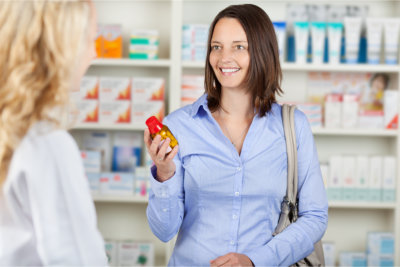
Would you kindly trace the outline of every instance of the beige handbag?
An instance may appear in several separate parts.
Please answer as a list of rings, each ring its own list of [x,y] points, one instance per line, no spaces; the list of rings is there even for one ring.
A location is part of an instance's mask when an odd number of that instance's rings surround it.
[[[281,206],[281,212],[278,224],[273,235],[274,236],[281,232],[289,225],[297,220],[298,216],[298,211],[297,192],[298,186],[297,153],[297,148],[294,121],[294,111],[297,107],[284,104],[282,106],[282,118],[286,142],[288,163],[287,180],[287,191]],[[314,251],[307,257],[291,265],[292,266],[325,266],[324,257],[321,240],[314,244]]]

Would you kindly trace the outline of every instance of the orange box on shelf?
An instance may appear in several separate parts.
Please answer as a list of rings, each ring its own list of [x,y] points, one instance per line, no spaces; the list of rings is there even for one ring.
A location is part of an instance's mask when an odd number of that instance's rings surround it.
[[[69,114],[69,122],[76,123],[96,123],[98,122],[99,112],[99,104],[98,100],[79,100],[81,101],[76,101],[71,104]]]
[[[95,42],[95,46],[97,57],[98,58],[104,57],[103,56],[103,47],[104,43],[103,32],[103,25],[97,25],[97,30]]]
[[[165,110],[164,105],[164,101],[145,101],[147,102],[133,104],[132,109],[132,123],[135,125],[139,126],[143,126],[145,125],[145,121],[151,116],[156,116],[161,122],[163,119]]]
[[[80,88],[80,99],[78,100],[98,99],[99,99],[99,81],[98,77],[88,76],[84,76],[81,81]]]
[[[107,58],[122,58],[122,35],[121,26],[119,25],[105,25],[102,27],[103,39],[103,53],[102,57]]]

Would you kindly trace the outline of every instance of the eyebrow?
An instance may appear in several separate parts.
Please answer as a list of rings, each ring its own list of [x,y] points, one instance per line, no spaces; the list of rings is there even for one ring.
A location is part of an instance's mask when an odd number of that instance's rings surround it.
[[[233,41],[233,43],[249,43],[247,41],[241,40],[236,40],[238,41]],[[216,43],[221,44],[221,42],[212,40],[211,43]]]

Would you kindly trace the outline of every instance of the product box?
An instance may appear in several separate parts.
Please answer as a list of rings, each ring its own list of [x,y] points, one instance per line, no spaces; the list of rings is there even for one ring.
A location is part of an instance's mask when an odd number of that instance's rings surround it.
[[[136,167],[141,165],[142,142],[143,136],[138,133],[115,133],[114,136],[113,154],[112,161],[112,171],[119,172],[134,172]]]
[[[182,44],[185,45],[195,45],[206,46],[208,37],[209,25],[207,24],[184,24],[182,28]]]
[[[118,243],[117,241],[109,240],[105,240],[105,249],[108,262],[108,265],[111,266],[118,266],[118,256],[117,252],[118,247]]]
[[[374,111],[370,110],[371,111],[365,110],[361,110],[359,113],[358,122],[358,126],[359,128],[372,129],[380,129],[384,128],[384,112],[379,110],[378,111]]]
[[[145,125],[145,121],[151,116],[155,116],[161,121],[163,120],[164,116],[164,101],[146,101],[148,102],[141,103],[137,103],[133,104],[132,111],[132,122],[134,125],[138,125],[142,126]]]
[[[98,77],[88,76],[84,76],[81,81],[80,86],[80,99],[78,100],[82,100],[95,99],[95,100],[99,99],[99,79]]]
[[[99,122],[102,124],[126,124],[131,122],[131,101],[127,100],[116,100],[118,101],[114,101],[100,102],[100,109]]]
[[[353,128],[357,127],[358,123],[358,118],[359,96],[354,94],[345,94],[343,95],[342,114],[342,127],[345,128]]]
[[[132,45],[159,45],[159,32],[156,30],[136,29],[138,30],[134,30],[131,32],[130,43]]]
[[[97,150],[81,150],[81,156],[83,163],[85,171],[86,172],[92,172],[99,173],[101,170],[101,152]]]
[[[390,129],[397,129],[398,127],[398,106],[399,100],[398,91],[396,90],[385,90],[384,93],[384,124],[385,128]]]
[[[309,123],[312,128],[317,128],[322,127],[322,108],[321,104],[315,103],[297,103],[296,105],[298,109],[302,111],[307,117]]]
[[[343,185],[343,200],[347,201],[351,201],[355,200],[356,175],[356,171],[355,167],[356,163],[356,158],[353,156],[343,156],[342,159],[342,163]]]
[[[95,46],[97,58],[99,58],[103,57],[103,48],[104,43],[103,32],[103,25],[99,24],[97,25],[97,29],[95,41]]]
[[[110,137],[108,133],[106,132],[84,132],[82,136],[82,140],[81,147],[84,150],[95,150],[100,151],[101,155],[101,170],[104,171],[108,171],[112,168],[110,168],[111,158],[111,146]]]
[[[148,243],[142,242],[125,241],[118,244],[118,262],[119,266],[154,266],[154,247],[152,243]]]
[[[396,157],[390,156],[385,156],[383,159],[383,171],[382,192],[382,201],[387,201],[394,202],[396,199],[396,165],[397,167],[396,161]]]
[[[182,76],[181,97],[181,106],[185,106],[186,105],[191,104],[204,94],[205,91],[204,86],[204,76],[200,75],[184,75]]]
[[[367,254],[370,255],[374,256],[379,255],[394,255],[394,234],[390,232],[369,232],[367,235]],[[382,265],[377,265],[380,266]]]
[[[159,58],[158,53],[158,45],[132,45],[131,43],[129,50],[129,58],[132,59],[152,60],[158,59]]]
[[[204,62],[206,58],[207,48],[206,46],[202,45],[183,45],[182,48],[182,60],[185,61],[195,61]]]
[[[100,173],[100,193],[104,195],[134,195],[134,173],[124,173],[120,172],[118,173]]]
[[[325,266],[335,266],[335,243],[331,242],[323,242],[322,244],[323,248],[325,264]]]
[[[121,25],[104,25],[102,30],[103,34],[103,52],[102,57],[107,58],[122,58],[122,34]]]
[[[369,167],[370,178],[369,189],[369,201],[381,201],[382,190],[383,172],[382,167],[383,169],[383,158],[380,156],[372,156],[371,158],[370,156]]]
[[[138,103],[142,103],[150,101],[164,101],[165,86],[165,82],[163,78],[147,78],[133,77],[132,80],[132,101],[134,105]]]
[[[106,102],[118,100],[131,100],[131,79],[129,78],[104,77],[103,77],[101,77],[100,80],[100,102]]]
[[[396,266],[394,264],[394,255],[369,255],[368,254],[367,259],[368,266],[379,266],[392,267]]]
[[[329,160],[329,169],[328,188],[327,193],[329,201],[330,200],[342,200],[343,198],[343,165],[342,160],[343,162],[342,156],[331,156]]]
[[[355,165],[356,171],[356,200],[363,201],[368,201],[369,199],[369,160],[368,156],[364,156],[360,155],[356,157],[356,167]]]
[[[148,197],[148,195],[150,187],[150,180],[151,172],[149,168],[145,167],[137,167],[135,173],[135,195],[143,197]]]
[[[76,123],[97,123],[99,120],[99,104],[98,100],[82,100],[78,101],[72,102],[69,108],[69,119],[68,117],[69,122]]]
[[[342,126],[342,121],[341,123],[342,115],[342,95],[340,94],[328,94],[325,99],[325,127],[328,128],[338,128]]]
[[[340,255],[340,261],[339,266],[359,267],[363,266],[367,266],[367,256],[365,252],[341,252]]]
[[[87,177],[90,188],[91,194],[94,195],[100,194],[100,173],[94,173],[86,172],[86,177]]]

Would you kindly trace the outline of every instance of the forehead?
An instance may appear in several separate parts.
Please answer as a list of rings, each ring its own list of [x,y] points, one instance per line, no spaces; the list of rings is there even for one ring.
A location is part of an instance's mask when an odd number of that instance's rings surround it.
[[[238,20],[234,18],[221,18],[216,24],[214,28],[212,37],[212,41],[222,41],[226,40],[243,41],[247,41],[247,38],[246,33],[242,26]]]

